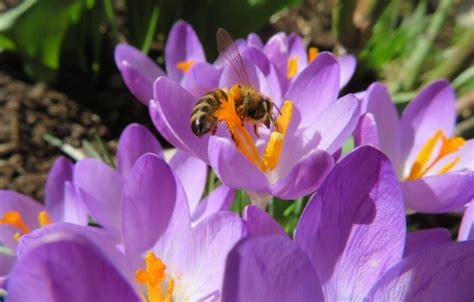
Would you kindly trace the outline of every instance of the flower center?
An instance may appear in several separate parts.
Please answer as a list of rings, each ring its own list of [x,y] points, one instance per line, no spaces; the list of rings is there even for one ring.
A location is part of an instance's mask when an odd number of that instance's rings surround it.
[[[459,137],[448,138],[442,130],[438,130],[423,146],[420,151],[414,162],[409,175],[405,180],[413,180],[418,179],[424,176],[438,163],[446,156],[457,151],[465,144],[465,140],[463,138]],[[456,156],[453,160],[441,167],[436,173],[438,175],[450,171],[461,158],[460,156]],[[438,143],[438,141],[442,141],[437,155],[432,159],[434,150]]]
[[[0,224],[7,224],[16,227],[19,231],[14,234],[14,239],[18,241],[22,235],[26,234],[31,233],[32,230],[24,221],[21,214],[17,211],[9,211],[4,214],[4,216],[0,218]],[[38,222],[41,227],[53,223],[46,211],[41,211],[38,215]]]
[[[290,79],[294,77],[297,73],[298,65],[298,57],[294,56],[288,59],[288,72],[287,76],[289,80]],[[314,47],[310,47],[308,50],[308,63],[310,63],[316,58],[319,53],[319,52],[318,48]]]
[[[277,130],[273,131],[267,144],[263,157],[260,154],[251,136],[235,110],[235,98],[238,98],[239,89],[233,86],[227,95],[227,101],[222,100],[219,108],[214,114],[220,122],[224,120],[237,147],[241,151],[248,160],[263,172],[273,170],[277,165],[282,151],[285,134],[292,115],[293,104],[291,100],[286,100],[281,110],[281,114],[277,119]]]
[[[167,277],[165,273],[166,266],[160,258],[156,257],[153,252],[149,251],[145,257],[145,270],[141,269],[142,268],[136,270],[135,278],[141,285],[146,285],[148,294],[148,302],[171,302],[172,295],[174,288],[174,279],[170,277],[168,283],[166,291],[165,296],[163,296],[162,287],[161,288],[162,283]]]
[[[182,61],[177,63],[176,66],[177,68],[181,70],[185,73],[187,73],[191,67],[195,64],[195,60],[190,60],[188,61]]]

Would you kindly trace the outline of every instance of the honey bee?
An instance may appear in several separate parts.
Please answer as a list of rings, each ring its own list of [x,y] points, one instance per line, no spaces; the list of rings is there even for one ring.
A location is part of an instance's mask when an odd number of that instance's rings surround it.
[[[228,32],[221,28],[217,32],[217,44],[220,55],[225,58],[238,82],[230,89],[233,93],[234,97],[235,110],[240,119],[243,124],[250,124],[254,126],[254,132],[258,137],[257,128],[262,124],[269,128],[273,122],[276,127],[276,119],[273,110],[276,107],[269,97],[262,95],[257,89],[252,86],[246,71],[242,58],[234,41]],[[214,114],[219,108],[223,101],[228,101],[228,91],[221,89],[216,89],[209,92],[200,99],[193,108],[190,120],[191,128],[193,132],[196,136],[200,137],[211,131],[213,136],[217,130],[218,120]]]

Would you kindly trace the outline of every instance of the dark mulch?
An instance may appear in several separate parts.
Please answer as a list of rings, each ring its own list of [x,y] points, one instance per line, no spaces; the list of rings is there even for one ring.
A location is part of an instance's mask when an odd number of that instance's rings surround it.
[[[47,174],[54,160],[62,154],[59,149],[45,142],[44,135],[48,132],[74,147],[80,147],[82,140],[94,141],[96,135],[103,137],[107,135],[108,131],[107,127],[103,125],[99,116],[79,105],[63,94],[50,88],[42,83],[34,85],[28,84],[0,73],[0,189],[8,189],[17,191],[42,201],[44,193],[43,189]]]

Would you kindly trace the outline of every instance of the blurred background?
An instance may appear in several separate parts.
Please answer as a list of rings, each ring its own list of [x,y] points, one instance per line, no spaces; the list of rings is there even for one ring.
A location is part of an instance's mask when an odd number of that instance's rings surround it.
[[[175,21],[184,19],[193,25],[206,50],[207,60],[212,61],[216,56],[215,34],[218,27],[225,27],[235,38],[246,37],[249,32],[256,32],[265,40],[278,31],[295,32],[301,35],[307,45],[341,54],[347,52],[358,56],[357,72],[342,93],[362,91],[375,81],[384,82],[389,88],[398,108],[402,110],[422,86],[435,79],[444,78],[451,80],[458,96],[457,107],[458,117],[457,134],[467,138],[474,138],[474,1],[470,0],[357,0],[348,1],[340,0],[193,0],[102,0],[7,0],[0,2],[0,189],[13,189],[42,201],[44,183],[52,162],[57,156],[65,154],[73,158],[82,154],[103,158],[115,153],[116,142],[122,130],[128,123],[139,122],[153,129],[146,108],[135,100],[124,85],[114,62],[113,50],[117,43],[127,42],[142,50],[163,67],[163,52],[168,32]],[[454,236],[460,219],[454,215],[417,215],[409,216],[410,229],[438,226],[450,228]],[[277,200],[270,211],[291,231],[306,200],[292,204]],[[240,191],[237,197],[239,204],[247,199]]]

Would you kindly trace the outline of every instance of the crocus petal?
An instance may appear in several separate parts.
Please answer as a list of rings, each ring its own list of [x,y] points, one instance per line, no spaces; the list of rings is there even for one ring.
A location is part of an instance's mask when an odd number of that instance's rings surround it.
[[[308,63],[307,64],[308,60],[306,49],[306,47],[303,42],[301,36],[298,35],[298,34],[292,33],[288,36],[288,48],[289,59],[296,57],[298,60],[297,74],[298,74],[307,67]]]
[[[338,62],[340,66],[340,81],[339,88],[341,89],[345,87],[352,77],[355,71],[357,63],[355,56],[348,54],[349,55],[345,55],[337,57]]]
[[[127,44],[121,43],[115,49],[115,62],[121,73],[125,83],[135,97],[140,100],[143,104],[148,105],[149,101],[153,98],[153,92],[152,85],[157,78],[165,75],[164,71],[152,60],[137,49]]]
[[[370,146],[364,146],[356,149],[345,157],[339,164],[335,166],[320,188],[309,202],[300,219],[296,229],[295,240],[308,255],[319,276],[326,298],[333,301],[362,300],[376,281],[392,266],[396,264],[402,257],[405,240],[405,215],[402,198],[397,179],[390,162],[381,152]]]
[[[357,126],[360,115],[359,100],[354,95],[350,94],[341,98],[335,103],[329,106],[323,113],[322,117],[314,121],[312,126],[306,131],[306,135],[313,136],[315,132],[320,134],[321,140],[319,143],[318,148],[326,151],[330,153],[334,153],[343,146],[344,142],[351,136]]]
[[[225,185],[221,185],[208,194],[197,206],[195,210],[192,213],[192,222],[193,226],[197,225],[200,222],[209,216],[220,211],[224,211],[229,210],[234,199],[235,191]]]
[[[278,235],[283,237],[289,239],[288,235],[278,222],[274,220],[272,216],[267,213],[259,208],[253,205],[249,205],[245,207],[242,216],[247,228],[247,234],[255,236],[256,235]]]
[[[220,79],[219,87],[230,89],[233,85],[238,84],[248,84],[255,88],[262,94],[266,96],[271,97],[272,93],[267,80],[265,76],[256,63],[252,59],[249,55],[259,50],[255,50],[246,55],[242,56],[242,61],[243,67],[240,63],[230,62],[226,62],[222,75]]]
[[[102,161],[92,158],[85,158],[76,163],[74,170],[74,184],[78,189],[82,200],[89,213],[99,224],[108,229],[118,231],[120,230],[120,206],[123,184],[123,180],[119,173]]]
[[[331,169],[334,163],[333,157],[328,153],[322,150],[315,150],[303,158],[289,171],[287,175],[283,177],[274,184],[272,184],[270,188],[272,195],[277,196],[283,199],[295,199],[309,194],[315,191],[321,184]]]
[[[245,227],[240,217],[230,212],[220,212],[211,216],[204,220],[193,229],[191,243],[183,246],[186,250],[188,264],[186,274],[183,274],[183,284],[191,284],[186,290],[193,294],[190,300],[198,301],[207,298],[220,296],[219,292],[222,288],[226,258],[229,252],[234,246],[245,234]]]
[[[67,181],[64,185],[64,197],[62,205],[59,213],[56,213],[57,216],[53,218],[53,222],[67,222],[86,226],[88,223],[88,211],[82,199],[82,196],[79,189],[71,182]]]
[[[234,189],[245,188],[248,190],[261,191],[268,189],[268,182],[264,174],[247,159],[241,152],[237,150],[235,146],[229,139],[214,136],[209,139],[209,157],[210,163],[218,176],[224,184]]]
[[[182,83],[183,87],[191,93],[195,98],[199,98],[208,92],[218,87],[220,78],[222,71],[217,69],[212,65],[208,63],[204,62],[200,62],[193,65],[189,70],[184,78]]]
[[[268,86],[270,93],[269,95],[276,106],[279,107],[282,105],[282,94],[286,89],[286,78],[283,79],[276,69],[275,65],[269,61],[269,59],[265,56],[261,50],[252,47],[247,49],[243,54],[243,57],[249,59],[256,64],[259,70],[265,75]],[[261,86],[267,84],[259,84]]]
[[[403,113],[400,123],[401,131],[402,135],[401,140],[401,152],[402,159],[406,159],[406,164],[409,169],[420,150],[427,140],[433,136],[438,129],[444,130],[444,135],[451,136],[454,129],[456,113],[455,112],[455,95],[453,89],[448,81],[442,80],[433,82],[422,90],[418,95],[407,107]]]
[[[227,302],[242,301],[324,301],[317,275],[305,253],[293,242],[280,236],[274,235],[272,236],[256,236],[243,240],[235,246],[229,254],[226,263],[223,291],[223,301]]]
[[[185,62],[194,61],[195,63],[200,62],[205,62],[206,60],[204,51],[200,41],[191,25],[183,21],[178,21],[172,26],[165,48],[165,54],[166,70],[170,78],[176,81],[181,81],[184,75],[184,72],[175,66],[180,62]]]
[[[263,43],[261,39],[258,35],[254,33],[250,33],[247,38],[247,43],[248,47],[252,47],[256,48],[260,50],[264,47]]]
[[[407,233],[405,249],[404,254],[404,258],[414,253],[422,250],[428,248],[441,244],[451,242],[451,238],[449,230],[442,228],[433,228],[431,229],[418,230],[416,231]]]
[[[285,75],[287,74],[288,54],[288,39],[285,33],[280,32],[272,36],[270,39],[269,39],[264,47],[263,52],[276,67],[281,74]]]
[[[4,283],[2,282],[3,278],[3,276],[7,275],[11,270],[16,261],[15,251],[9,248],[8,252],[1,252],[0,255],[0,289],[4,288]],[[1,234],[1,229],[0,232]]]
[[[289,88],[284,99],[292,100],[294,104],[302,114],[301,127],[306,127],[312,124],[323,111],[330,105],[336,101],[338,93],[339,81],[339,67],[335,58],[330,53],[321,53],[310,65],[301,72]]]
[[[124,246],[127,252],[142,252],[152,247],[157,240],[164,232],[167,228],[170,222],[175,207],[177,195],[177,185],[175,181],[175,177],[169,166],[161,159],[155,155],[151,154],[146,154],[138,159],[125,182],[122,197],[122,236]]]
[[[163,158],[163,150],[160,144],[151,132],[145,127],[139,124],[131,124],[125,128],[121,135],[118,143],[117,156],[117,169],[125,178],[129,171],[140,156],[146,153],[152,153],[157,155],[158,157]]]
[[[56,235],[24,256],[20,262],[15,266],[9,277],[7,288],[9,301],[19,301],[23,302],[34,301],[111,301],[141,301],[133,289],[101,252],[90,242],[81,238],[60,238]]]
[[[400,130],[398,114],[385,86],[379,83],[375,83],[370,85],[362,100],[361,111],[363,113],[367,112],[373,114],[378,135],[379,147],[389,158],[397,168],[400,164]]]
[[[166,121],[166,125],[175,135],[175,137],[164,137],[178,148],[180,148],[193,154],[207,162],[207,152],[208,136],[198,137],[192,133],[189,122],[193,108],[197,101],[196,99],[177,83],[165,77],[161,77],[154,83],[155,101],[160,106],[156,108],[162,120]],[[163,130],[158,128],[160,132]],[[165,131],[170,131],[165,129]]]
[[[74,165],[71,161],[64,157],[59,157],[54,163],[49,173],[45,188],[45,206],[47,211],[53,222],[58,222],[62,221],[80,224],[83,225],[87,224],[87,213],[80,197],[71,183],[73,176]]]
[[[356,128],[354,132],[354,142],[355,146],[367,145],[371,145],[380,149],[380,145],[376,122],[374,117],[372,113],[366,113],[362,115]]]
[[[177,151],[170,161],[169,164],[171,168],[179,179],[186,193],[189,204],[190,213],[193,213],[202,197],[207,180],[207,172],[208,168],[206,163],[201,160],[182,151],[178,150]]]
[[[459,241],[474,240],[474,201],[471,201],[467,206],[464,212],[464,213],[459,230],[458,236],[457,240]]]
[[[471,301],[474,296],[474,288],[472,285],[472,277],[474,274],[474,242],[463,242],[461,243],[449,243],[436,246],[414,254],[406,258],[384,275],[383,277],[371,291],[367,301]]]
[[[105,255],[124,276],[133,276],[136,268],[130,267],[128,262],[122,251],[117,248],[117,244],[120,240],[117,235],[101,228],[84,226],[68,223],[61,223],[50,224],[40,228],[39,228],[21,238],[17,250],[18,257],[21,261],[23,257],[50,238],[65,236],[69,236],[71,238],[85,238],[94,244]]]
[[[419,212],[430,213],[440,213],[449,211],[453,211],[460,208],[474,197],[474,171],[463,170],[461,171],[448,172],[440,175],[427,176],[416,180],[401,182],[401,187],[405,201],[407,207]]]

